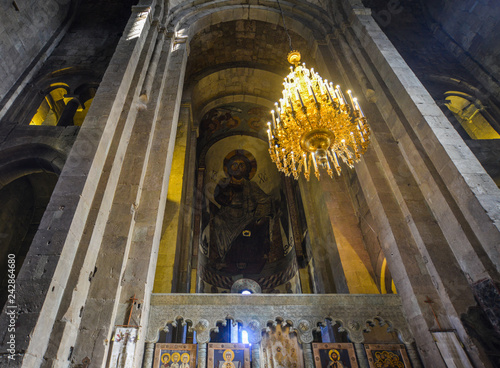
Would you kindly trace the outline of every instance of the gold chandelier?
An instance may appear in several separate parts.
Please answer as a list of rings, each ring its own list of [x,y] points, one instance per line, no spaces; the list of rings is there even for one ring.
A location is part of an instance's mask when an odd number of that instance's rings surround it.
[[[284,81],[283,97],[275,104],[276,109],[271,112],[273,121],[268,123],[269,152],[272,160],[282,172],[297,179],[303,170],[305,178],[309,180],[311,167],[319,181],[321,168],[325,170],[329,176],[333,178],[333,167],[339,176],[342,171],[338,160],[343,160],[351,169],[368,147],[370,131],[365,117],[356,98],[353,97],[351,91],[347,91],[348,100],[338,85],[334,87],[332,83],[322,79],[313,69],[307,69],[304,63],[300,65],[300,53],[292,50],[288,55],[288,61],[295,66],[290,67],[291,71]]]

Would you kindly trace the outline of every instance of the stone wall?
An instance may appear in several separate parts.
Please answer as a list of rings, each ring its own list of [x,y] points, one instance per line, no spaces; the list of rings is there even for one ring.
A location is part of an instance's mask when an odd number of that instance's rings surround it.
[[[134,0],[120,1],[108,1],[104,2],[92,0],[82,2],[78,8],[75,18],[68,31],[47,60],[40,74],[53,72],[59,69],[70,67],[81,69],[90,69],[95,73],[102,76],[115,50],[117,44],[130,13],[131,6],[138,2]]]
[[[57,32],[67,16],[70,5],[70,0],[31,0],[27,1],[7,2],[2,3],[2,19],[0,26],[0,67],[0,107],[4,104],[3,100],[8,94],[22,75],[29,69],[31,63],[36,60],[39,54],[43,52]]]
[[[450,39],[449,49],[453,51],[474,72],[485,73],[498,83],[500,79],[500,45],[495,37],[490,36],[500,33],[500,4],[497,0],[474,1],[457,1],[451,2],[426,0],[427,10],[431,17],[435,20],[436,24]]]
[[[495,27],[498,21],[490,18],[497,10],[499,5],[491,6],[488,13],[483,3],[475,2],[477,6],[469,3],[472,14],[465,10],[467,2],[456,2],[445,5],[438,3],[429,3],[423,8],[405,1],[398,2],[392,13],[384,2],[374,1],[365,1],[371,7],[374,18],[398,51],[467,144],[474,147],[473,152],[486,170],[494,180],[498,180],[500,169],[496,153],[500,148],[500,140],[472,140],[447,107],[446,92],[455,91],[469,96],[470,101],[484,108],[481,112],[489,121],[494,129],[500,131],[499,110],[500,106],[495,91],[500,91],[500,85],[496,83],[486,83],[476,68],[482,68],[479,64],[469,64],[458,52],[461,48],[450,39],[452,33],[464,37],[471,37],[475,40],[468,39],[468,48],[463,48],[477,61],[484,63],[483,68],[489,68],[488,63],[492,63],[491,71],[493,75],[498,62],[499,46],[490,44],[495,43],[495,37],[487,37],[486,27]],[[445,37],[444,32],[428,27],[432,24],[428,13],[433,14],[439,22],[445,22],[451,33]],[[488,50],[483,49],[482,43],[490,45]],[[481,50],[489,56],[480,55]],[[481,12],[481,17],[474,13]]]

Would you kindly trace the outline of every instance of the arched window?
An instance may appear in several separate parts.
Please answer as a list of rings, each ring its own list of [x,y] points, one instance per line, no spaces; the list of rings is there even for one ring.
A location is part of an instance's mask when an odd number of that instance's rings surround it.
[[[70,88],[67,84],[61,83],[51,84],[35,114],[31,120],[30,125],[68,126],[69,125],[81,126],[84,120],[95,95],[96,87],[92,85],[85,84],[75,89],[74,93],[70,93]]]
[[[80,106],[77,110],[73,118],[73,122],[75,126],[81,126],[89,110],[89,108],[93,100],[93,98],[91,98],[83,103],[83,106]]]
[[[467,133],[472,139],[480,140],[481,139],[500,139],[500,135],[485,117],[483,113],[485,109],[480,100],[476,99],[470,95],[460,92],[450,91],[445,93],[445,103],[448,108],[454,115]]]
[[[66,84],[60,83],[50,85],[51,89],[46,94],[37,111],[31,120],[30,125],[46,125],[55,126],[62,114],[67,102],[65,97],[68,92],[69,88]]]
[[[73,117],[73,125],[77,126],[81,126],[89,110],[90,106],[93,101],[97,89],[97,85],[93,84],[83,84],[75,89],[74,93],[78,98],[80,104],[75,113]]]

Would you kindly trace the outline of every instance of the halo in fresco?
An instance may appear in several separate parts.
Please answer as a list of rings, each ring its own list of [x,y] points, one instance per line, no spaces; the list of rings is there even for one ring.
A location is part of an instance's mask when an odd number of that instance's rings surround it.
[[[228,167],[233,158],[240,157],[244,158],[247,164],[250,168],[248,175],[248,180],[251,180],[254,176],[257,169],[257,163],[254,156],[249,152],[243,149],[237,149],[239,150],[234,150],[229,153],[224,159],[223,165],[224,173],[229,177],[228,171]]]

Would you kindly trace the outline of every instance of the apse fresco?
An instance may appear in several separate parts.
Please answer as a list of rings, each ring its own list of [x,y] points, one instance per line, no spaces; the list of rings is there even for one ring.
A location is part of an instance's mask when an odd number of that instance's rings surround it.
[[[224,171],[227,176],[220,180],[215,188],[214,198],[219,206],[212,206],[211,227],[218,230],[211,232],[210,242],[212,253],[218,261],[218,267],[234,273],[243,270],[249,273],[259,273],[270,256],[272,242],[275,241],[282,248],[279,225],[279,221],[274,215],[272,197],[264,192],[257,183],[251,180],[255,173],[256,167],[255,158],[247,150],[232,150],[224,159]]]
[[[298,269],[290,239],[291,228],[286,199],[282,189],[282,179],[275,166],[271,161],[267,150],[268,144],[266,140],[261,139],[258,133],[266,124],[264,112],[269,110],[247,104],[240,104],[239,107],[216,109],[206,114],[200,129],[200,139],[199,143],[203,156],[200,161],[204,164],[203,193],[200,252],[203,256],[200,264],[201,286],[199,292],[229,292],[232,284],[241,277],[249,278],[258,282],[264,293],[291,293],[300,292],[298,275]],[[232,129],[240,129],[235,135]],[[201,144],[203,140],[209,147]]]

